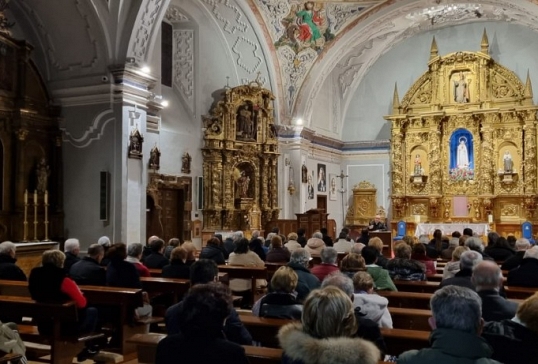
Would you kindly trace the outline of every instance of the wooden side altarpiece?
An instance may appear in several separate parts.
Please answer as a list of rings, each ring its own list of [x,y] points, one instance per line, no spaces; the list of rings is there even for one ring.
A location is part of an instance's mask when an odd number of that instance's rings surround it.
[[[533,95],[530,77],[523,83],[515,73],[497,63],[490,55],[487,35],[484,31],[479,52],[462,51],[440,56],[435,39],[432,43],[428,69],[412,86],[401,101],[395,88],[392,115],[386,117],[392,124],[391,154],[392,200],[392,223],[402,220],[413,223],[417,221],[444,222],[495,222],[497,231],[520,231],[519,224],[526,220],[537,221],[537,106],[533,104]]]
[[[64,230],[62,175],[62,137],[59,125],[60,109],[52,104],[43,80],[31,58],[32,46],[25,41],[16,40],[11,37],[7,20],[0,25],[0,206],[0,241],[49,240],[59,241],[63,239]],[[0,18],[5,19],[3,14],[0,10]]]
[[[203,223],[205,232],[225,230],[242,230],[246,231],[260,229],[269,221],[277,219],[280,211],[278,204],[278,183],[277,179],[278,145],[274,122],[273,95],[270,90],[263,88],[261,83],[257,80],[246,85],[225,89],[222,100],[218,102],[209,115],[203,118],[204,144],[202,150],[203,158],[204,194]]]

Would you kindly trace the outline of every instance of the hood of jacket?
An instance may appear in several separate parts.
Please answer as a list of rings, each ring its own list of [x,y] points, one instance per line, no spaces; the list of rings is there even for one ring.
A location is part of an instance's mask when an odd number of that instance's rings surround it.
[[[318,238],[310,238],[307,242],[307,246],[313,249],[318,249],[323,246],[325,246],[325,244],[323,240]]]
[[[303,332],[301,323],[292,323],[282,327],[279,331],[278,336],[280,344],[284,351],[285,355],[294,360],[299,360],[305,363],[330,364],[376,364],[380,356],[380,352],[374,344],[359,338],[351,338],[345,337],[322,339],[317,339]]]
[[[374,294],[360,293],[362,294],[354,294],[354,299],[353,303],[355,307],[360,307],[360,311],[362,315],[366,318],[378,323],[381,319],[388,304],[388,300],[384,297]]]

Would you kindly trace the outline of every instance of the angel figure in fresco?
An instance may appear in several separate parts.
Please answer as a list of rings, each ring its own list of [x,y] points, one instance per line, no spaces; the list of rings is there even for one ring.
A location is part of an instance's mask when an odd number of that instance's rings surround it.
[[[459,73],[460,79],[455,81],[454,82],[454,101],[458,103],[466,103],[470,101],[468,84],[462,71]]]
[[[459,141],[459,144],[457,148],[457,155],[456,162],[457,168],[462,169],[468,168],[469,166],[469,157],[468,150],[466,144],[466,139],[465,137],[461,137]]]
[[[321,38],[322,36],[318,27],[321,23],[321,19],[317,11],[314,10],[314,1],[307,1],[304,5],[304,9],[296,13],[297,18],[297,22],[299,29],[298,39],[303,42],[309,42],[315,44],[317,40]]]
[[[510,152],[507,150],[504,155],[503,158],[504,173],[512,173],[513,171],[513,160]]]

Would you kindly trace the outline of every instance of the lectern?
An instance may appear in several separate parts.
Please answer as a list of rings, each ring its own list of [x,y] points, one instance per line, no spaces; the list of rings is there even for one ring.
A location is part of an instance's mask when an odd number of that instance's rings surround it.
[[[297,218],[297,227],[298,229],[302,228],[306,230],[305,236],[307,239],[311,238],[313,233],[320,230],[322,228],[327,228],[327,218],[329,214],[324,212],[323,210],[312,209],[304,213],[300,214],[296,214]]]

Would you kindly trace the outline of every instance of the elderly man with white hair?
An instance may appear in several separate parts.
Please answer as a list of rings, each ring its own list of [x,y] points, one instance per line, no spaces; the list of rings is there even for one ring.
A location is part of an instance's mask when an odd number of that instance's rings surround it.
[[[64,270],[69,273],[71,266],[80,260],[79,256],[80,250],[80,244],[78,239],[74,238],[70,238],[65,241],[64,246],[64,250],[66,258],[64,264]]]
[[[524,257],[526,251],[532,247],[528,239],[524,238],[520,238],[515,241],[516,254],[504,261],[501,267],[502,270],[511,270],[515,268],[519,267]]]
[[[234,252],[235,248],[235,244],[239,239],[243,238],[243,232],[241,231],[236,231],[230,235],[224,240],[223,245],[224,248],[228,254],[230,254]]]
[[[473,237],[468,238],[465,242],[465,246],[467,246],[470,250],[479,252],[482,256],[483,260],[488,260],[493,261],[493,260],[488,254],[484,253],[484,247],[483,243],[481,239],[473,236]]]
[[[532,248],[525,251],[524,257],[519,267],[510,271],[507,277],[507,284],[510,286],[533,287],[538,287],[538,245]]]
[[[473,269],[478,263],[484,261],[480,253],[472,250],[468,250],[461,254],[459,263],[460,269],[453,277],[442,280],[440,284],[440,288],[449,285],[455,285],[469,288],[474,290],[475,288],[471,281]]]
[[[301,302],[305,300],[309,293],[313,290],[319,288],[321,283],[317,277],[311,273],[308,267],[311,257],[308,251],[303,248],[297,248],[292,252],[288,266],[294,270],[298,277],[297,288],[296,286],[297,296],[297,300]]]
[[[311,254],[320,254],[322,250],[326,247],[325,242],[322,240],[323,236],[321,232],[315,232],[312,236],[307,242],[306,246],[305,247],[309,252]]]
[[[340,271],[337,264],[338,252],[332,247],[326,247],[322,249],[320,254],[321,258],[321,264],[314,266],[311,270],[312,274],[316,276],[321,282],[327,276],[332,273]]]
[[[5,280],[9,280],[24,281],[28,280],[25,274],[16,264],[16,248],[15,244],[9,241],[5,241],[0,244],[0,279]]]

